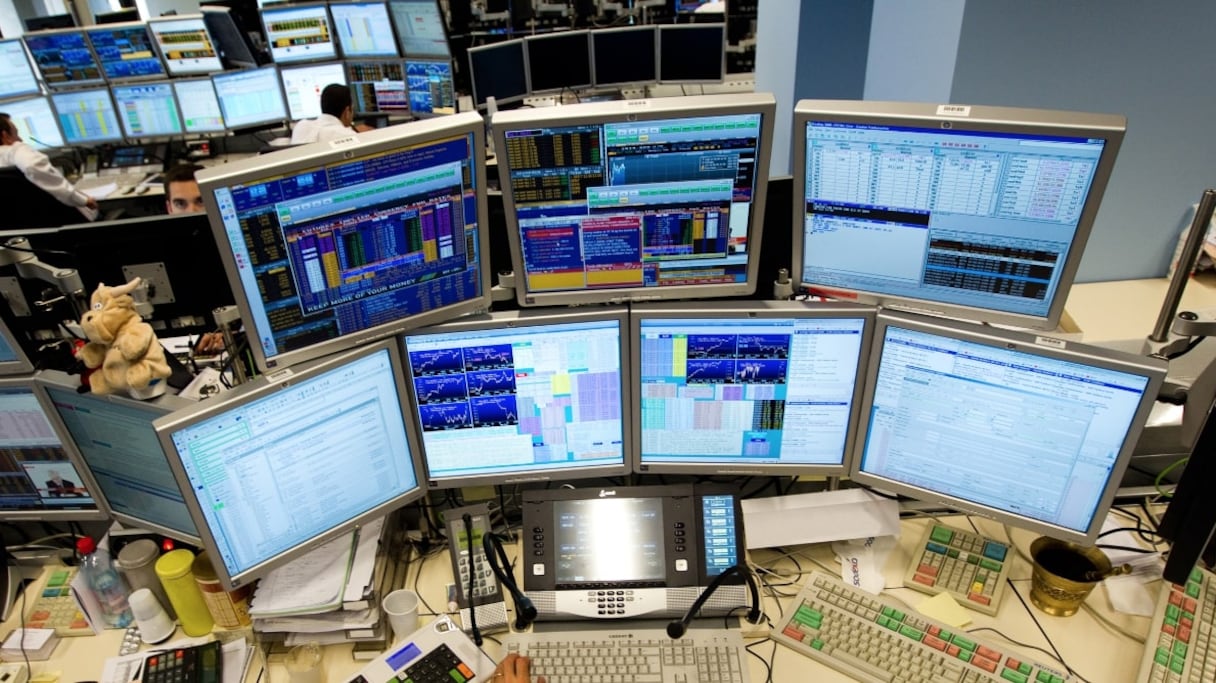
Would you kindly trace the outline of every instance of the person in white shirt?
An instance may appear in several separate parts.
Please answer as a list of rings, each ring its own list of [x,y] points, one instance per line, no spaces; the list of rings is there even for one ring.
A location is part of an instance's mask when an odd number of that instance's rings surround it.
[[[89,220],[94,220],[97,215],[98,204],[95,199],[77,190],[49,160],[47,156],[23,141],[18,130],[8,114],[0,113],[0,168],[17,168],[33,184],[46,192],[65,205],[77,208]]]
[[[347,86],[339,84],[330,84],[323,89],[321,95],[321,115],[314,119],[305,119],[296,123],[291,136],[291,144],[304,144],[316,142],[326,142],[350,135],[355,132],[363,132],[371,129],[365,126],[353,126],[354,114],[351,93]]]

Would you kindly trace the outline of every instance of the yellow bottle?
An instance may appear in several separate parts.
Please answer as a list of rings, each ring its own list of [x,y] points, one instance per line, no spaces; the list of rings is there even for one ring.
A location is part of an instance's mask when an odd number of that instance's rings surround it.
[[[192,573],[192,567],[195,557],[191,551],[184,549],[177,549],[162,555],[156,562],[156,572],[177,615],[183,631],[188,636],[197,637],[211,632],[214,622]]]

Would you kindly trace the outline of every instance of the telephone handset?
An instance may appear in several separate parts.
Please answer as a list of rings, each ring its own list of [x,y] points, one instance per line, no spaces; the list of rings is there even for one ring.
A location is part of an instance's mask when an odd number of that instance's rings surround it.
[[[470,607],[476,609],[476,622],[480,632],[489,633],[507,630],[505,598],[502,589],[487,560],[483,546],[483,536],[491,531],[489,506],[485,503],[448,510],[445,514],[445,518],[454,578],[456,583],[455,596],[461,622],[466,632],[471,630]],[[466,513],[470,516],[472,536],[467,532],[463,518]],[[473,589],[470,597],[470,574],[472,578]]]

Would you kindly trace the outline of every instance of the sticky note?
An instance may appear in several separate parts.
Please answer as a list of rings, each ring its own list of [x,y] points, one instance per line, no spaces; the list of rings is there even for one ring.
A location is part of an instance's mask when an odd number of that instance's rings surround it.
[[[971,623],[972,619],[968,611],[957,603],[955,599],[948,593],[940,593],[935,596],[922,601],[916,606],[916,610],[930,618],[957,628],[961,628]]]

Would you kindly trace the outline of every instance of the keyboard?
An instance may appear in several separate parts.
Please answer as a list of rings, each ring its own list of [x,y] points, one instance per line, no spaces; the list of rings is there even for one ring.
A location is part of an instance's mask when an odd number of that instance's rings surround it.
[[[514,652],[532,659],[531,671],[534,677],[545,676],[547,683],[747,683],[750,679],[746,652],[740,634],[735,631],[690,629],[682,639],[673,640],[661,629],[564,631],[560,633],[514,633],[502,639],[505,652]]]
[[[961,605],[995,617],[1005,593],[1010,565],[1010,549],[1007,544],[970,532],[931,522],[917,547],[921,555],[914,557],[903,579],[904,587],[935,595],[944,592],[951,594]]]
[[[1216,635],[1212,634],[1216,622],[1216,574],[1196,567],[1183,587],[1163,581],[1136,683],[1186,683],[1216,680]]]
[[[810,575],[805,586],[786,611],[786,616],[773,628],[773,638],[812,659],[865,683],[889,683],[893,681],[912,683],[1063,683],[1072,679],[1058,669],[1028,660],[1000,645],[990,643],[914,613],[906,613],[898,604],[856,589],[827,574],[816,571]]]
[[[90,636],[94,633],[71,592],[71,583],[77,572],[77,567],[55,569],[51,572],[40,594],[34,601],[26,617],[25,626],[29,628],[53,628],[58,636]]]

